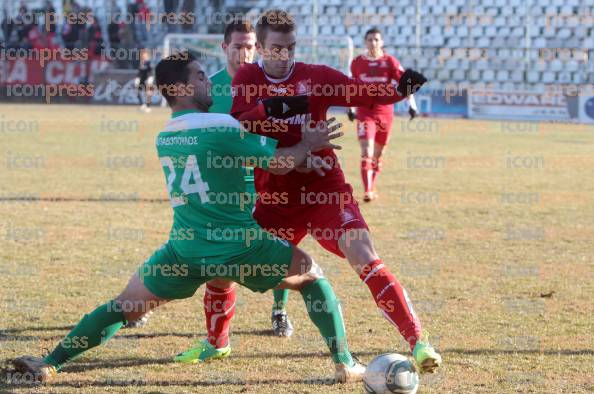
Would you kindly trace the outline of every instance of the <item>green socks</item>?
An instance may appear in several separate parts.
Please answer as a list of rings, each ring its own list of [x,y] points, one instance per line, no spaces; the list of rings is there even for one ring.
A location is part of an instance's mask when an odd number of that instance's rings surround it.
[[[320,278],[302,289],[301,293],[305,302],[309,316],[312,321],[318,328],[329,348],[332,358],[335,363],[342,363],[350,366],[354,366],[354,361],[348,349],[347,343],[346,332],[339,300],[337,299],[329,282],[324,278]]]
[[[120,307],[113,300],[107,303],[98,307],[91,314],[86,314],[78,324],[56,347],[49,355],[44,358],[44,361],[54,366],[59,370],[63,364],[76,358],[86,351],[92,348],[102,344],[112,338],[115,334],[125,323],[125,319]]]
[[[273,311],[279,311],[284,310],[286,305],[288,301],[289,291],[288,289],[278,289],[273,291],[274,298]]]

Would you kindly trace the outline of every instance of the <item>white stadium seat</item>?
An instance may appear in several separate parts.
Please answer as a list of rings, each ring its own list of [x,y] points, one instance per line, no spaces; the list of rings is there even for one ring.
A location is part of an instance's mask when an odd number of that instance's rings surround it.
[[[516,84],[523,83],[524,81],[524,73],[523,71],[518,69],[519,70],[515,70],[512,72],[510,72],[510,81]]]
[[[437,79],[439,79],[441,81],[449,81],[450,79],[450,74],[449,70],[443,69],[437,71]]]
[[[452,72],[451,79],[456,82],[462,82],[466,81],[466,71],[461,69],[457,69]]]
[[[572,76],[572,83],[577,84],[579,84],[584,83],[583,79],[580,73],[573,73]]]
[[[472,82],[479,82],[481,77],[481,74],[479,70],[475,69],[470,69],[468,73],[468,77],[471,83]]]
[[[510,78],[510,73],[506,70],[498,70],[496,74],[496,79],[501,82],[504,82],[509,80]]]
[[[555,74],[554,72],[548,71],[544,71],[542,75],[542,82],[547,83],[552,83],[556,81]]]
[[[485,82],[493,82],[495,78],[495,74],[493,70],[489,69],[482,72],[482,80]]]
[[[557,75],[557,82],[560,83],[571,83],[571,73],[567,72],[559,72]]]

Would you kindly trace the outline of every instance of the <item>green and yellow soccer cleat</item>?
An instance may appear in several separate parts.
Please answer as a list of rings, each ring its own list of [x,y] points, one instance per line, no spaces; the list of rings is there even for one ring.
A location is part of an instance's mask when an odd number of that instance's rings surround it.
[[[196,341],[193,347],[183,352],[176,355],[172,360],[175,362],[190,364],[194,364],[207,361],[226,358],[230,355],[231,351],[230,344],[222,348],[216,348],[209,343],[208,340],[205,339],[200,341]]]
[[[437,368],[441,365],[442,361],[441,356],[437,353],[433,347],[428,341],[424,335],[417,341],[413,350],[413,357],[415,361],[417,369],[422,373],[428,372],[429,373],[434,373]]]

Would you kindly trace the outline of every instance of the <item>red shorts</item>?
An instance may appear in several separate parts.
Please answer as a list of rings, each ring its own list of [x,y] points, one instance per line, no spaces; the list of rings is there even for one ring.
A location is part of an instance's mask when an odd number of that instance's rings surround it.
[[[357,119],[357,134],[359,139],[373,140],[380,145],[387,145],[391,135],[393,117],[392,113],[387,115],[375,115],[371,117],[366,117],[361,120]]]
[[[352,194],[352,188],[348,185],[349,190],[342,192],[304,192],[306,202],[314,202],[307,205],[265,205],[258,200],[253,216],[260,226],[278,237],[286,240],[297,246],[308,233],[325,249],[341,257],[345,257],[339,248],[338,241],[347,230],[356,229],[369,229]]]

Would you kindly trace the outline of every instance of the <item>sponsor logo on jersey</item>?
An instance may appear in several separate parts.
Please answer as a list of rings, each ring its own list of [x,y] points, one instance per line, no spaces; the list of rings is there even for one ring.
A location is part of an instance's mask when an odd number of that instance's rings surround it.
[[[310,86],[311,84],[311,79],[307,79],[309,80],[301,81],[297,82],[296,87],[296,93],[299,95],[309,95],[311,92]]]
[[[351,210],[347,208],[347,209],[342,210],[341,215],[342,226],[357,219],[355,215],[351,212]]]
[[[268,118],[271,119],[276,123],[283,123],[295,125],[296,124],[302,124],[305,122],[305,118],[307,114],[298,114],[291,117],[284,119],[280,119],[272,117]]]
[[[364,82],[371,83],[378,82],[383,83],[387,82],[387,77],[385,76],[370,76],[366,74],[361,74],[360,79]]]
[[[271,85],[269,85],[269,90],[275,93],[283,95],[287,94],[287,89],[286,87]]]

